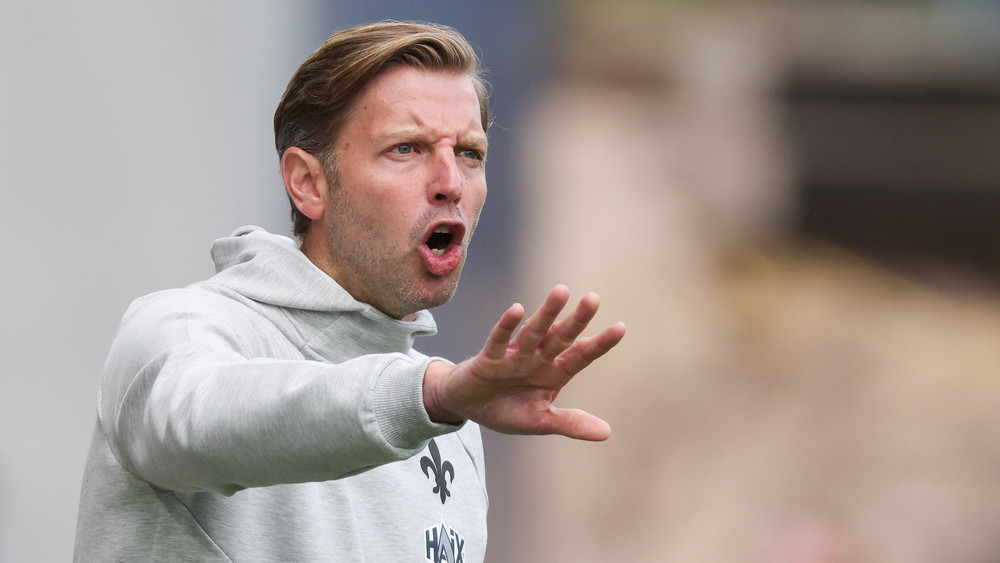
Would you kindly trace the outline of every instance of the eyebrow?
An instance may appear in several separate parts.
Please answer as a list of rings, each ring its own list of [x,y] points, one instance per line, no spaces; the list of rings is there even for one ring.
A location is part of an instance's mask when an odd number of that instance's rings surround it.
[[[380,143],[398,139],[418,139],[425,140],[429,138],[426,132],[416,127],[404,127],[390,130],[374,135],[375,140]],[[458,139],[458,145],[463,146],[470,146],[486,151],[488,147],[488,136],[477,132],[473,132],[468,134],[462,134]]]

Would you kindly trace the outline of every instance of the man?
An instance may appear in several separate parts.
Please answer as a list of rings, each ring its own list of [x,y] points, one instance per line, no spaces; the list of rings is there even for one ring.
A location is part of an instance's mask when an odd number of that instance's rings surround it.
[[[276,143],[299,243],[248,227],[212,245],[218,273],[204,282],[139,298],[126,312],[108,358],[100,392],[97,425],[85,473],[75,555],[81,561],[138,560],[480,561],[485,555],[487,502],[479,424],[509,434],[559,434],[587,440],[606,440],[611,430],[604,421],[582,411],[554,408],[552,401],[570,378],[617,344],[625,333],[621,322],[588,339],[579,337],[598,309],[598,297],[590,293],[560,321],[569,291],[560,285],[520,328],[524,310],[517,304],[504,312],[478,355],[457,365],[415,352],[413,338],[436,331],[427,309],[447,302],[454,292],[485,196],[488,110],[476,56],[464,39],[449,27],[386,22],[336,33],[297,70],[275,114]]]

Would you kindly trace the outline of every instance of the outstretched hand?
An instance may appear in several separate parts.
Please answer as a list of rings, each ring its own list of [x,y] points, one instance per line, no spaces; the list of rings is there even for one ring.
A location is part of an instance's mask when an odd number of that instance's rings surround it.
[[[517,330],[524,316],[524,308],[518,304],[511,306],[492,329],[484,347],[476,356],[457,365],[433,361],[427,369],[424,381],[424,403],[430,418],[437,422],[458,422],[467,418],[498,432],[513,434],[559,434],[578,439],[600,441],[610,437],[610,427],[604,420],[578,409],[562,409],[552,405],[561,389],[578,373],[618,344],[625,334],[625,325],[619,322],[592,337],[580,337],[597,312],[601,300],[594,292],[584,296],[574,310],[560,321],[556,319],[569,301],[569,289],[561,285],[552,290],[542,306]]]

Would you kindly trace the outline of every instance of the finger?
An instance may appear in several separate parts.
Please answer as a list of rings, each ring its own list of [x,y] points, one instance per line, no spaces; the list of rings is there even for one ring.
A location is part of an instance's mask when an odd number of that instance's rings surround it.
[[[600,304],[600,297],[594,293],[588,293],[581,300],[572,313],[562,320],[554,324],[540,345],[540,351],[547,359],[552,360],[565,350],[570,347],[585,329],[596,314]]]
[[[593,337],[579,339],[568,349],[557,358],[557,362],[567,374],[572,375],[578,373],[616,346],[624,337],[626,330],[624,323],[619,322]]]
[[[568,301],[569,297],[569,289],[563,285],[557,285],[549,294],[542,306],[527,320],[522,328],[517,333],[513,341],[514,346],[523,354],[533,354]]]
[[[524,315],[523,305],[515,304],[506,310],[499,320],[492,329],[482,350],[482,354],[492,360],[498,360],[503,358],[510,343],[510,340],[514,332]]]
[[[541,428],[543,434],[558,434],[571,438],[592,441],[604,441],[610,437],[611,431],[610,425],[605,420],[579,409],[562,409],[551,407],[551,414]]]

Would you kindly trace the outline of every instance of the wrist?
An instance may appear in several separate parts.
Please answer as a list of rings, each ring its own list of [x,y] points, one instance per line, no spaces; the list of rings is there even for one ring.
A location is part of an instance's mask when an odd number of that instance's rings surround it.
[[[441,361],[431,361],[425,371],[423,383],[423,398],[425,411],[432,422],[447,424],[458,424],[465,421],[464,417],[451,412],[444,407],[442,399],[447,380],[449,379],[454,369],[454,365]]]

